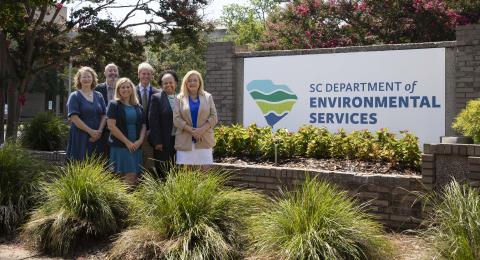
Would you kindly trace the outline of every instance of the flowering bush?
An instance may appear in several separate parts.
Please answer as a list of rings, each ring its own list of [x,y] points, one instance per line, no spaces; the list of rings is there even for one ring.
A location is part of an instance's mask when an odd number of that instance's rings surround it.
[[[456,1],[432,0],[387,0],[383,1],[373,0],[331,0],[327,1],[315,0],[296,0],[287,4],[284,8],[270,14],[265,35],[261,44],[261,49],[297,49],[324,48],[344,46],[390,43],[422,42],[452,40],[456,37],[454,31],[456,26],[476,21],[480,15],[480,8],[475,9],[476,5],[470,3],[460,4]]]

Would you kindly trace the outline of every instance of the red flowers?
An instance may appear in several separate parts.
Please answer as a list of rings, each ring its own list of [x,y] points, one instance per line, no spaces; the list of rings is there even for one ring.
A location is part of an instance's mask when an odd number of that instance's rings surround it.
[[[55,5],[56,9],[62,9],[64,5],[61,3],[56,3]]]
[[[297,6],[296,9],[297,14],[301,15],[299,16],[304,16],[308,14],[309,10],[310,9],[306,6],[307,5],[301,4]]]

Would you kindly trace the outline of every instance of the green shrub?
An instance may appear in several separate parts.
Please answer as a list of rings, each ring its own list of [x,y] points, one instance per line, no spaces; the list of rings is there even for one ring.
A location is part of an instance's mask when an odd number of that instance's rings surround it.
[[[74,161],[56,172],[57,177],[51,182],[45,182],[41,184],[43,200],[25,225],[22,234],[23,240],[30,246],[39,251],[55,255],[68,255],[81,243],[95,239],[102,239],[120,231],[128,217],[128,197],[126,191],[126,184],[108,171],[106,162],[95,158],[90,158],[84,161]]]
[[[387,128],[382,128],[376,132],[376,138],[375,142],[377,143],[378,147],[378,159],[389,162],[396,163],[401,159],[398,156],[399,143],[394,133],[389,132]]]
[[[311,125],[305,125],[298,129],[298,131],[294,134],[293,139],[294,144],[295,142],[295,155],[300,156],[306,156],[308,147],[311,139],[312,141],[318,134],[318,128]]]
[[[227,139],[227,155],[231,155],[240,156],[244,155],[245,138],[246,138],[245,130],[242,126],[238,125],[232,125],[228,130],[226,133]]]
[[[222,125],[215,128],[214,127],[215,145],[214,153],[215,157],[225,157],[227,156],[229,151],[228,148],[228,135],[229,127]]]
[[[288,132],[288,130],[284,129],[280,129],[275,132],[268,131],[261,136],[258,141],[260,145],[260,147],[262,154],[261,158],[268,160],[274,160],[275,156],[275,144],[277,151],[277,159],[291,158],[295,152],[295,146],[293,142],[292,133]]]
[[[395,152],[398,154],[398,161],[401,166],[407,167],[419,170],[421,162],[421,155],[418,144],[418,138],[412,134],[406,131],[401,131],[402,138],[398,140],[398,145],[395,147],[399,150]]]
[[[233,156],[244,158],[267,160],[273,160],[275,155],[275,145],[277,145],[277,159],[288,159],[296,156],[321,159],[326,158],[349,159],[376,162],[387,162],[395,166],[410,168],[415,170],[419,169],[421,154],[418,145],[418,138],[406,131],[401,131],[402,138],[398,138],[386,129],[381,129],[374,134],[367,130],[355,131],[348,134],[342,129],[332,135],[326,128],[319,128],[312,126],[303,126],[295,134],[281,128],[274,133],[270,127],[258,127],[254,124],[245,129],[238,125],[230,126],[220,126],[216,131],[217,144],[214,149],[216,157]]]
[[[311,139],[310,140],[307,147],[306,156],[312,158],[329,158],[331,157],[331,153],[333,141],[333,137],[331,133],[325,128],[317,128],[316,135]]]
[[[463,135],[472,137],[476,143],[480,143],[480,120],[478,120],[480,117],[480,99],[475,99],[477,100],[472,100],[468,102],[466,108],[463,109],[455,119],[452,125],[454,129],[462,133]]]
[[[431,238],[436,249],[439,255],[448,259],[469,260],[480,259],[480,196],[478,191],[466,185],[460,185],[457,181],[453,181],[445,187],[440,196],[432,201],[433,206],[433,210],[426,222],[428,227],[424,234]]]
[[[346,158],[347,156],[347,145],[346,147],[347,139],[347,134],[345,130],[341,129],[332,135],[332,145],[330,153],[333,158]]]
[[[368,161],[375,161],[378,157],[379,152],[379,148],[375,141],[375,137],[370,131],[366,130],[359,130],[353,131],[346,137],[346,146],[347,158],[352,159],[356,159]]]
[[[227,180],[226,174],[218,171],[205,172],[178,166],[170,171],[165,182],[159,181],[148,175],[145,176],[137,191],[134,195],[133,216],[136,226],[122,233],[113,244],[109,258],[114,259],[228,259],[237,258],[241,256],[247,243],[246,226],[249,217],[264,207],[265,199],[260,195],[251,191],[233,188],[225,185]]]
[[[42,171],[45,170],[45,167],[17,144],[8,141],[0,150],[0,234],[5,235],[12,235],[16,233],[16,229],[24,222],[28,209],[33,205],[35,200],[33,196],[43,175]]]
[[[382,226],[371,219],[369,215],[364,212],[364,205],[358,205],[344,192],[325,182],[318,182],[314,179],[307,179],[300,190],[285,193],[271,206],[263,213],[255,215],[252,219],[250,232],[253,240],[253,255],[275,259],[388,259],[391,252],[391,246],[389,242],[383,235]]]
[[[246,137],[244,141],[244,146],[243,150],[247,157],[254,159],[256,158],[257,159],[263,155],[264,153],[262,149],[262,145],[259,141],[266,136],[270,136],[272,129],[269,127],[265,127],[261,128],[256,125],[257,124],[253,124],[246,128]]]
[[[65,147],[66,138],[68,133],[68,126],[60,118],[49,112],[42,113],[38,113],[30,122],[26,123],[23,131],[21,139],[23,144],[27,147],[36,150],[47,150],[45,151],[63,150]]]

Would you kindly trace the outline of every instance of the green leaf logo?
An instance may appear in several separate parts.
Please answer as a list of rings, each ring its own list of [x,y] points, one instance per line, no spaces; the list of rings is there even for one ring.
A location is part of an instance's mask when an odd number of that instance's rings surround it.
[[[270,80],[253,80],[246,85],[247,90],[258,106],[261,110],[268,124],[272,127],[283,118],[290,113],[298,98],[290,89],[287,85],[276,85]]]

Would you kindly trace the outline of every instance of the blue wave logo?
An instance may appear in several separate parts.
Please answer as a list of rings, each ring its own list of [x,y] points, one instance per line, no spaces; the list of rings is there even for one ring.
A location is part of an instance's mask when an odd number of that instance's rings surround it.
[[[290,113],[298,98],[287,85],[276,85],[270,80],[254,80],[249,82],[246,87],[248,92],[255,101],[257,105],[261,110],[268,124],[272,127],[283,118]]]

